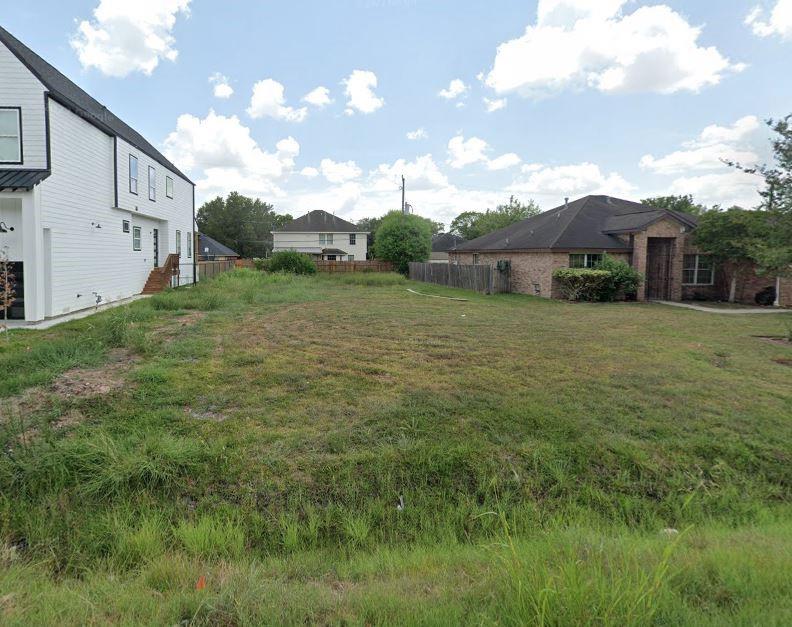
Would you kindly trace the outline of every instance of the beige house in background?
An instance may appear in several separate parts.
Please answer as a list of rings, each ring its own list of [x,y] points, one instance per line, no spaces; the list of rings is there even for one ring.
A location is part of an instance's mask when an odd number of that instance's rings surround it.
[[[365,261],[367,257],[368,232],[361,230],[354,224],[321,210],[316,210],[289,222],[280,229],[272,232],[273,238],[273,252],[291,250],[310,255],[316,260],[339,261]]]
[[[628,262],[646,278],[637,293],[637,300],[665,300],[676,301],[692,299],[724,300],[729,296],[726,281],[707,255],[701,254],[694,245],[691,236],[697,225],[695,216],[607,196],[587,196],[462,244],[449,253],[450,263],[495,265],[500,260],[511,261],[512,291],[552,298],[561,297],[552,273],[558,268],[575,267],[594,267],[605,253]],[[756,293],[779,285],[778,302],[783,306],[792,306],[792,280],[758,276],[755,272],[737,284],[737,301],[753,304]]]

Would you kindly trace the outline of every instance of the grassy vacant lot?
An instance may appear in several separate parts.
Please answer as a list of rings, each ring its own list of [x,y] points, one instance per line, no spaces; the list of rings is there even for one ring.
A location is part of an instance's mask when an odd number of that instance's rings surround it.
[[[416,296],[397,275],[286,277],[238,271],[192,289],[178,290],[44,332],[14,332],[0,343],[0,623],[255,624],[277,623],[672,624],[789,624],[792,620],[792,361],[792,347],[755,336],[784,335],[787,316],[720,316],[659,306],[567,304],[514,295],[488,297],[414,284],[426,293],[466,296],[468,303]]]

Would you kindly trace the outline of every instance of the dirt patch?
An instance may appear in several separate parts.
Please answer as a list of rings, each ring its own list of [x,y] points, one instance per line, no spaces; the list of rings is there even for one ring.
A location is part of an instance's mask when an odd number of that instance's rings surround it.
[[[214,422],[222,422],[226,420],[228,416],[218,411],[216,407],[210,406],[202,410],[193,408],[189,407],[185,407],[185,412],[188,417],[199,420]]]
[[[786,338],[782,336],[753,336],[763,341],[771,343],[777,345],[784,346],[792,348],[792,343]]]
[[[136,360],[128,351],[122,350],[111,351],[107,364],[97,369],[72,369],[59,376],[51,385],[52,392],[59,397],[64,399],[101,396],[108,394],[124,386],[125,382],[123,375]]]
[[[175,337],[185,328],[193,326],[198,323],[206,316],[206,312],[196,311],[192,311],[187,314],[175,317],[165,324],[153,330],[150,335],[156,338],[160,338],[171,339]]]
[[[787,366],[792,367],[792,358],[776,358],[772,360],[772,361],[780,365],[784,365]]]

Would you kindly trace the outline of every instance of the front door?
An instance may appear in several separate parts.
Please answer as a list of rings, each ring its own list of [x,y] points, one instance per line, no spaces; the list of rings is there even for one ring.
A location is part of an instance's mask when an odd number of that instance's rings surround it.
[[[666,300],[670,299],[671,268],[675,238],[649,238],[647,248],[646,283],[646,298],[652,300]]]
[[[155,269],[159,267],[159,234],[158,229],[154,228],[153,231],[153,245],[154,265]]]

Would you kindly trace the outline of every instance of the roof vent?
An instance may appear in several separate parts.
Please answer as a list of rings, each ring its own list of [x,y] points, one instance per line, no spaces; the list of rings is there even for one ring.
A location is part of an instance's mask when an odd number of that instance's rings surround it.
[[[568,208],[569,204],[569,197],[565,197],[565,209]]]

